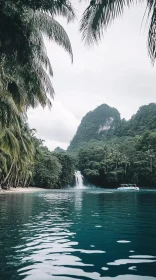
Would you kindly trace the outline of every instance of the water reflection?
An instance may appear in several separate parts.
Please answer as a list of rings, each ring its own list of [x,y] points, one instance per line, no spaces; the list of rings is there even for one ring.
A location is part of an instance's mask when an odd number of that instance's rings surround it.
[[[82,207],[83,193],[83,191],[81,190],[79,190],[75,192],[74,200],[75,204],[75,211],[77,212],[81,211]]]
[[[78,279],[85,280],[89,279],[120,280],[151,280],[156,279],[156,245],[155,241],[156,231],[156,205],[155,200],[156,196],[155,192],[124,193],[85,189],[83,190],[68,189],[68,190],[47,191],[47,192],[19,194],[9,194],[0,196],[0,279],[11,280],[17,280],[21,279],[32,280],[36,280],[40,279],[45,280],[55,279],[64,280]]]

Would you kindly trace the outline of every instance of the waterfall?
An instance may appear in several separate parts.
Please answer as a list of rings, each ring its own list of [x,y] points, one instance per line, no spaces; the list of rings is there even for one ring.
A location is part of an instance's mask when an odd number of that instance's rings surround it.
[[[83,177],[80,171],[76,171],[75,173],[76,185],[77,188],[83,188]]]

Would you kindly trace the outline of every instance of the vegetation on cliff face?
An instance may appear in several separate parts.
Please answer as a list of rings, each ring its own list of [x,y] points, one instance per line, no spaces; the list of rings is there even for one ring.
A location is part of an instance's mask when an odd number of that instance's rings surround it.
[[[71,151],[78,148],[82,146],[83,143],[96,139],[97,140],[103,139],[104,137],[113,136],[115,132],[120,123],[120,115],[117,109],[110,107],[106,104],[102,104],[94,110],[87,113],[83,119],[82,120],[74,137],[71,142],[69,147],[68,150]]]
[[[147,105],[145,105],[140,107],[136,114],[133,115],[129,121],[121,120],[120,130],[119,130],[117,135],[122,136],[132,136],[139,135],[147,131],[147,130],[152,131],[156,131],[156,105],[155,103],[151,103]]]
[[[101,105],[94,110],[86,114],[86,116],[82,119],[81,123],[78,128],[76,133],[71,142],[68,148],[69,151],[75,151],[84,146],[85,148],[88,144],[88,142],[92,142],[96,140],[101,141],[112,141],[117,137],[123,137],[128,136],[133,137],[137,135],[141,135],[148,130],[151,131],[156,131],[156,103],[151,103],[151,104],[140,107],[136,114],[132,116],[130,120],[126,121],[125,119],[120,119],[120,115],[118,111],[114,108],[112,108],[105,104]]]
[[[54,152],[59,153],[65,152],[65,150],[61,148],[59,146],[55,148],[54,151]]]
[[[113,142],[101,142],[97,141],[80,150],[78,154],[79,169],[80,169],[83,175],[87,178],[89,182],[94,184],[106,187],[113,187],[118,186],[122,183],[136,183],[140,186],[149,187],[147,186],[156,187],[156,132],[147,132],[140,136],[130,137],[115,138]]]
[[[89,182],[98,185],[106,187],[113,187],[117,186],[121,183],[136,183],[142,186],[156,186],[156,104],[153,103],[140,107],[137,113],[128,121],[124,120],[120,120],[119,113],[114,114],[114,120],[115,125],[107,125],[107,121],[110,117],[110,114],[105,114],[111,111],[111,115],[117,111],[114,109],[106,110],[107,106],[105,104],[98,107],[92,112],[89,112],[83,119],[70,145],[69,150],[77,153],[78,168]],[[99,132],[99,126],[105,128]],[[100,112],[105,109],[105,113]],[[97,118],[101,116],[100,120]]]
[[[74,168],[79,169],[88,182],[97,185],[105,187],[116,187],[123,183],[136,183],[140,186],[147,186],[156,187],[156,104],[152,103],[141,107],[138,111],[129,121],[121,120],[119,112],[105,104],[98,107],[92,112],[90,112],[84,117],[70,146],[70,154],[62,151],[59,147],[53,152],[49,152],[47,148],[43,146],[42,142],[37,141],[36,151],[40,150],[35,156],[35,164],[33,181],[36,186],[51,188],[52,187],[61,187],[72,183],[74,176]],[[72,146],[77,148],[72,150]]]

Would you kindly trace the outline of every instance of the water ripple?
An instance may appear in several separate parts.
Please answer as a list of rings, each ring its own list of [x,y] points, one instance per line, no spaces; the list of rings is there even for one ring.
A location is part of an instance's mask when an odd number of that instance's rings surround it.
[[[58,191],[50,191],[38,193],[21,195],[7,196],[0,197],[0,217],[4,218],[0,220],[0,280],[20,280],[24,279],[29,280],[70,280],[74,279],[85,280],[91,279],[96,280],[151,280],[156,279],[156,245],[155,241],[156,225],[156,193],[149,192],[147,197],[144,193],[120,193],[112,190],[112,193],[105,191],[92,191],[82,190],[78,192],[67,190],[60,190]]]

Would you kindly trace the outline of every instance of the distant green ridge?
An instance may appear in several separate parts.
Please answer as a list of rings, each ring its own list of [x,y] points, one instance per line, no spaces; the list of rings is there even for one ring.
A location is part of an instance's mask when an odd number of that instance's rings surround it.
[[[121,119],[118,110],[105,104],[102,104],[92,111],[89,112],[83,117],[75,135],[72,140],[68,148],[68,151],[73,151],[78,149],[86,143],[96,140],[103,141],[114,138],[114,137],[133,136],[139,135],[143,133],[147,130],[156,131],[156,103],[150,103],[149,105],[145,105],[139,108],[136,114],[132,116],[130,120],[126,121],[125,119]]]

